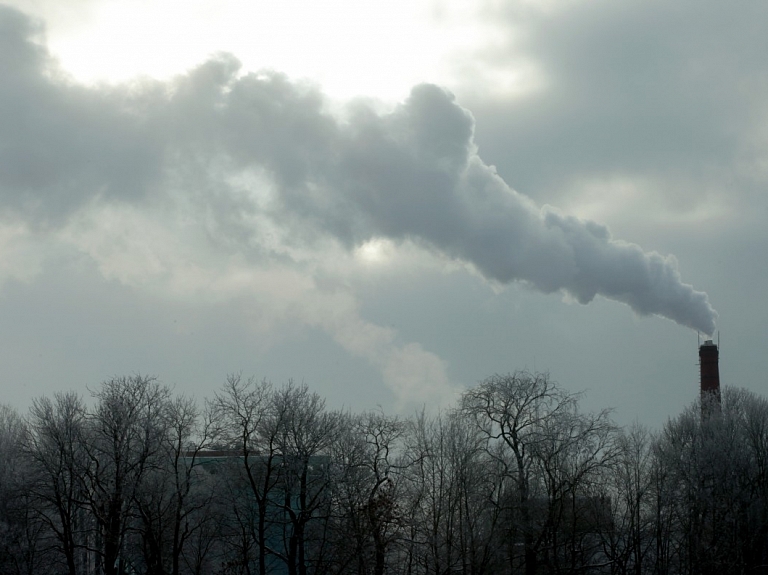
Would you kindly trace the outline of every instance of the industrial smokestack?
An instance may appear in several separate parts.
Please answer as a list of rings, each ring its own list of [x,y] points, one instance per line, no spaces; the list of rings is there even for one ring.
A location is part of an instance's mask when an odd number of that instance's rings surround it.
[[[721,399],[720,390],[719,367],[719,350],[717,345],[711,340],[707,340],[699,347],[700,367],[700,378],[701,400],[702,415],[707,416],[713,413],[719,413]]]

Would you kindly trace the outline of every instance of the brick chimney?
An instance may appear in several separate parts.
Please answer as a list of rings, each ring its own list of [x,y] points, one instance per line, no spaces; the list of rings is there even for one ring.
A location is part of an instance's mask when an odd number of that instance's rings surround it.
[[[699,347],[700,367],[700,381],[701,397],[702,415],[707,415],[720,412],[720,404],[721,400],[720,389],[719,366],[719,353],[718,346],[711,340],[707,340]]]

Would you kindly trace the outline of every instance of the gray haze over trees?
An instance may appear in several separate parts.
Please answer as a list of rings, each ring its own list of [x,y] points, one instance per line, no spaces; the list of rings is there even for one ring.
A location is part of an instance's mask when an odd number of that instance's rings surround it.
[[[492,376],[465,392],[455,406],[436,414],[421,412],[406,418],[375,412],[329,411],[323,399],[303,384],[277,385],[233,375],[201,406],[146,376],[115,377],[94,388],[88,401],[72,392],[37,399],[24,417],[5,405],[0,408],[0,572],[11,574],[275,574],[532,574],[579,573],[615,575],[763,573],[768,563],[768,401],[746,390],[726,388],[720,411],[708,411],[696,403],[655,432],[637,424],[625,430],[612,422],[608,412],[582,412],[578,398],[541,373],[518,372]]]

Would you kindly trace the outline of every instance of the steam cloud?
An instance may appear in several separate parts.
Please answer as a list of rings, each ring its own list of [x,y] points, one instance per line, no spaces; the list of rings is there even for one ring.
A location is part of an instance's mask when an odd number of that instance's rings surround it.
[[[504,283],[520,281],[546,293],[565,291],[585,305],[598,295],[627,304],[639,315],[658,315],[710,335],[714,330],[716,315],[705,294],[682,282],[674,257],[643,251],[639,246],[613,239],[605,226],[535,206],[530,199],[509,187],[478,155],[473,140],[473,118],[449,93],[433,85],[416,86],[407,100],[392,111],[381,113],[362,101],[349,104],[343,117],[328,111],[328,103],[315,87],[291,82],[277,73],[240,74],[237,60],[223,55],[168,83],[146,81],[129,86],[86,88],[65,79],[43,47],[33,41],[40,29],[17,11],[0,7],[0,185],[0,203],[38,225],[53,226],[93,200],[136,203],[157,201],[171,187],[199,200],[221,222],[220,229],[236,229],[244,214],[256,212],[295,232],[296,242],[332,237],[351,249],[377,237],[414,241],[442,255],[471,263],[487,278]],[[270,182],[269,191],[232,183],[234,177],[249,174],[265,175]],[[249,229],[240,229],[244,244],[248,245]]]

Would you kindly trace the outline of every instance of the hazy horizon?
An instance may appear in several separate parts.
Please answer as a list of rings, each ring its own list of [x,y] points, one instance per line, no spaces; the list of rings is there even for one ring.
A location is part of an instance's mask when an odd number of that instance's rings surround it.
[[[706,3],[611,2],[398,2],[266,3],[226,0],[213,6],[176,0],[77,0],[64,8],[50,0],[18,0],[0,6],[0,362],[5,402],[24,410],[34,397],[92,386],[115,375],[150,374],[187,396],[210,397],[231,372],[274,381],[304,381],[333,407],[407,413],[421,405],[450,405],[461,391],[495,373],[543,371],[572,392],[586,391],[582,406],[589,410],[613,407],[619,424],[637,420],[657,428],[698,396],[698,337],[720,341],[721,384],[766,393],[767,358],[762,348],[768,312],[762,302],[768,269],[760,260],[768,239],[767,45],[761,28],[768,6]]]

